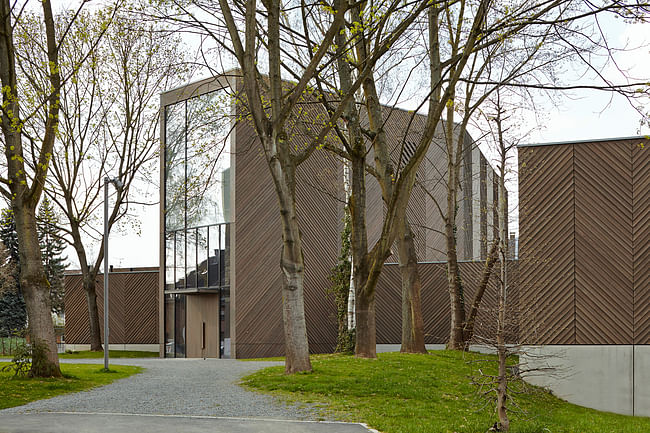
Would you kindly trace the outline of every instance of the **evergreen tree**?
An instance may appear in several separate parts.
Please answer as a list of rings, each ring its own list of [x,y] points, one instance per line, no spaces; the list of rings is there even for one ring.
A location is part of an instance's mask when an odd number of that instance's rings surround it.
[[[64,309],[64,273],[66,266],[67,257],[62,256],[65,246],[61,233],[58,216],[54,210],[52,204],[46,196],[39,208],[37,220],[38,233],[44,269],[50,286],[50,297],[52,312],[59,313],[63,313]]]
[[[20,267],[18,252],[18,243],[13,214],[10,209],[3,209],[0,215],[0,239],[5,246],[0,246],[0,336],[7,336],[15,332],[23,330],[26,325],[27,319],[26,307],[20,288],[19,277]]]

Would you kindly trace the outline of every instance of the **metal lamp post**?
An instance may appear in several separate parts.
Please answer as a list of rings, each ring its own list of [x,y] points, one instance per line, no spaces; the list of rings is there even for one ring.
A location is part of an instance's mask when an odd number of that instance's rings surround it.
[[[112,183],[116,189],[120,189],[123,185],[119,178],[109,178],[107,175],[104,179],[104,369],[108,371],[109,363],[109,282],[108,275],[109,271],[108,258],[108,237],[109,233],[108,220],[108,184]]]

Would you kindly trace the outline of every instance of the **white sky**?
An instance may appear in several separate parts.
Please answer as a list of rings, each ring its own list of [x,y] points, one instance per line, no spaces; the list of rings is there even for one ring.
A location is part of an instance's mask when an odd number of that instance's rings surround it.
[[[557,107],[547,103],[541,105],[543,113],[542,118],[543,124],[530,135],[529,143],[534,143],[634,136],[639,134],[639,115],[625,98],[604,92],[594,91],[573,91],[560,97],[560,103]],[[113,266],[122,267],[159,266],[159,206],[149,206],[139,212],[137,219],[141,222],[139,235],[135,233],[127,227],[120,231],[115,231],[110,238],[110,247],[109,260]],[[645,80],[649,80],[650,62],[650,49],[648,45],[650,37],[650,24],[627,24],[620,21],[608,20],[605,24],[611,41],[617,46],[642,47],[633,51],[619,54],[617,58],[620,67],[628,69],[630,76]],[[617,82],[622,82],[616,70],[611,66],[603,69],[602,73]],[[521,126],[528,131],[536,125],[536,118],[531,115],[526,118],[527,124]],[[516,182],[511,182],[510,189],[511,204],[517,193]],[[76,260],[74,251],[69,250],[67,254],[74,268]],[[157,200],[158,191],[150,187],[151,200]],[[511,223],[511,229],[517,230],[517,221],[516,216]],[[588,82],[594,78],[587,76],[582,79]],[[645,134],[649,132],[647,128],[640,131]]]

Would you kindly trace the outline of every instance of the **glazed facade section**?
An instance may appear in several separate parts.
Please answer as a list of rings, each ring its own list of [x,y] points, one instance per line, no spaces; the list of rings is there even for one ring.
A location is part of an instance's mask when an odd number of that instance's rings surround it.
[[[164,327],[165,355],[171,357],[199,356],[230,357],[229,309],[230,299],[231,192],[231,140],[230,136],[232,99],[225,88],[209,88],[204,92],[175,94],[168,104],[163,104],[164,180],[163,184],[164,220]],[[187,325],[197,321],[198,327],[190,329]],[[219,344],[212,344],[218,338]]]

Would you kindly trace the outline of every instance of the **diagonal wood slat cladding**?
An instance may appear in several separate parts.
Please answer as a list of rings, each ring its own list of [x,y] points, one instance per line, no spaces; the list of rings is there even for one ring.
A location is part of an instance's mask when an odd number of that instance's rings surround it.
[[[633,262],[632,225],[632,182],[631,157],[629,146],[608,142],[574,144],[575,172],[575,279],[576,301],[576,344],[633,344]]]
[[[159,313],[158,310],[158,302],[151,302],[158,297],[158,273],[133,273],[124,275],[125,300],[124,317],[127,325],[125,335],[126,341],[131,344],[154,344],[158,343],[158,331],[157,326]]]
[[[420,263],[418,267],[422,283],[421,293],[425,338],[426,344],[446,344],[449,338],[450,328],[450,297],[447,287],[446,264],[442,262]],[[401,278],[398,264],[388,263],[384,267],[377,286],[377,344],[399,344],[401,340]],[[476,324],[475,342],[483,342],[494,338],[497,302],[496,281],[494,273],[480,308]],[[507,340],[510,344],[517,342],[517,320],[518,316],[517,269],[516,264],[510,263],[509,267],[511,284],[509,295],[508,313]],[[483,262],[460,262],[461,275],[465,289],[466,310],[469,310],[483,266]]]
[[[235,302],[235,341],[237,357],[253,357],[257,352],[264,356],[271,356],[274,346],[282,346],[281,276],[278,271],[279,263],[280,245],[277,236],[280,230],[280,222],[276,211],[277,205],[270,176],[261,149],[253,139],[254,133],[248,124],[241,123],[236,130],[235,201],[234,223],[235,227],[235,272],[231,294],[231,302]]]
[[[148,268],[143,272],[136,271],[130,272],[119,271],[109,275],[110,302],[109,306],[110,344],[158,344],[158,272]],[[83,288],[81,274],[67,274],[65,280],[66,342],[70,344],[89,344],[90,340],[87,302]],[[100,328],[103,336],[103,275],[99,274],[96,281],[96,289]]]
[[[284,340],[281,297],[282,277],[279,266],[281,250],[281,228],[275,192],[269,171],[250,125],[242,123],[237,127],[237,137],[235,205],[235,281],[233,295],[235,299],[236,353],[237,358],[284,355]],[[301,229],[305,262],[305,311],[310,349],[314,352],[327,352],[333,350],[336,340],[336,321],[333,300],[325,293],[330,284],[328,277],[338,255],[342,206],[339,189],[341,170],[336,159],[323,151],[317,151],[298,168],[297,197],[297,209]]]
[[[575,344],[575,328],[574,313],[575,307],[574,270],[574,210],[573,145],[522,148],[519,153],[520,227],[520,246],[519,261],[520,281],[519,294],[521,319],[519,328],[521,342],[525,344]]]
[[[631,142],[632,167],[633,179],[633,226],[632,231],[634,254],[634,290],[635,304],[634,319],[635,333],[634,344],[650,344],[650,140],[636,140]]]
[[[89,325],[87,304],[84,291],[82,285],[82,279],[80,275],[66,274],[64,282],[65,289],[64,300],[66,314],[65,329],[65,334],[66,342],[80,344],[89,344],[90,340],[88,331]]]

